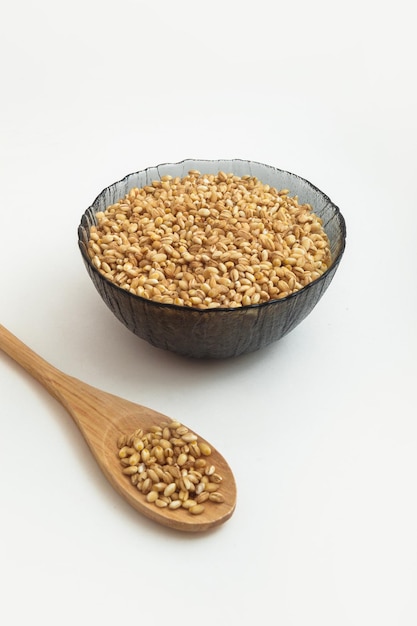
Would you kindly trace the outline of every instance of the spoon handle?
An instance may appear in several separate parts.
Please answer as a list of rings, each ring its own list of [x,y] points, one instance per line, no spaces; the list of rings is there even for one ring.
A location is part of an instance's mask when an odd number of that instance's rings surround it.
[[[9,331],[5,327],[0,324],[0,349],[10,356],[13,360],[23,367],[27,372],[44,385],[52,393],[54,392],[55,382],[55,377],[58,372],[58,370],[48,363],[33,351]]]
[[[73,387],[73,379],[53,366],[37,354],[4,327],[0,323],[0,349],[4,352],[20,365],[34,378],[56,399],[65,406],[67,398]]]
[[[113,403],[121,402],[121,400],[57,369],[32,350],[4,327],[0,323],[0,348],[32,376],[65,408],[81,431],[85,438],[89,439],[93,436],[97,424],[101,426],[109,421],[107,406],[109,402]],[[129,404],[123,400],[124,405]]]

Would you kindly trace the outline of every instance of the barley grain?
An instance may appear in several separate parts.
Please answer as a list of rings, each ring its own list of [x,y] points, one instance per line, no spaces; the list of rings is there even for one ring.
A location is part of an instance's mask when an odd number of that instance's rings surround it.
[[[122,470],[122,473],[130,476],[131,475],[136,474],[138,469],[137,466],[131,466],[129,465],[128,467],[124,467]]]
[[[117,443],[117,447],[120,449],[122,449],[125,445],[126,447],[127,438],[128,437],[124,434],[122,434],[118,439]]]
[[[219,486],[218,485],[217,483],[209,482],[205,484],[205,490],[210,493],[213,492],[217,491]]]
[[[208,499],[213,502],[221,503],[224,502],[224,496],[220,492],[216,491],[208,494]]]
[[[199,493],[195,499],[196,504],[200,504],[204,502],[209,499],[212,494],[208,494],[210,493],[206,491],[201,491],[203,492]]]
[[[175,510],[182,507],[182,503],[179,499],[177,500],[172,500],[169,505],[168,505],[170,509]]]
[[[146,501],[150,503],[156,502],[156,501],[158,498],[158,492],[154,491],[150,491],[147,495],[146,497]]]
[[[204,512],[205,508],[203,504],[195,504],[195,505],[190,508],[189,507],[189,512],[194,515],[198,515]]]
[[[182,453],[178,456],[177,460],[177,464],[180,466],[183,466],[187,461],[188,457],[187,454],[183,453]]]
[[[166,496],[167,497],[172,495],[176,490],[177,486],[175,482],[168,484],[164,490],[164,496]]]
[[[211,452],[211,448],[210,447],[207,443],[204,442],[200,442],[199,445],[200,450],[203,455],[206,456],[210,456]]]
[[[182,501],[182,508],[190,510],[188,509],[190,509],[195,506],[196,506],[196,501],[193,499],[189,498]]]
[[[152,489],[153,484],[151,479],[148,477],[144,479],[142,483],[142,488],[141,490],[143,494],[145,494],[149,493]]]

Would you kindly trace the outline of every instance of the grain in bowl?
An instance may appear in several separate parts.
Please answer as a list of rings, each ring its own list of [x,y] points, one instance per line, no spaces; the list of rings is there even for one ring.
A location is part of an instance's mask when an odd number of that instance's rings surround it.
[[[160,303],[199,308],[232,308],[259,304],[289,296],[319,278],[328,268],[331,262],[330,245],[320,219],[309,204],[301,202],[286,189],[278,189],[250,175],[240,176],[222,171],[212,174],[191,170],[183,177],[166,175],[148,185],[131,188],[125,196],[96,214],[97,225],[91,227],[87,251],[93,264],[105,278],[133,294]]]

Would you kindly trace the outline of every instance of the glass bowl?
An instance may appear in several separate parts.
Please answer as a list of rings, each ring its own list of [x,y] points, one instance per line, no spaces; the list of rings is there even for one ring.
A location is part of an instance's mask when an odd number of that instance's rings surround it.
[[[105,303],[120,322],[136,335],[156,347],[189,357],[222,359],[256,351],[278,340],[291,331],[313,310],[332,281],[344,253],[346,240],[346,228],[345,221],[339,209],[328,196],[306,180],[295,174],[257,162],[235,159],[231,160],[187,160],[177,163],[167,163],[133,173],[104,189],[83,214],[78,229],[78,244],[87,271],[95,287]],[[239,176],[250,175],[278,189],[288,189],[291,196],[298,196],[299,204],[308,203],[321,219],[330,243],[332,262],[326,272],[313,282],[287,297],[260,304],[231,308],[200,309],[156,302],[133,294],[105,278],[92,263],[87,251],[90,229],[96,222],[96,214],[125,196],[132,187],[143,187],[167,175],[183,177],[191,170],[197,170],[204,174],[216,174],[221,171]]]

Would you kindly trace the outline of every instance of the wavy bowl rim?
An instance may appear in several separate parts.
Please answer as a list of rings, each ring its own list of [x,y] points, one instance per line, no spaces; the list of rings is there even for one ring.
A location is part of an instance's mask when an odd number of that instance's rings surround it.
[[[82,214],[78,227],[78,243],[80,251],[84,260],[100,280],[104,282],[117,291],[132,298],[151,306],[162,307],[168,310],[190,311],[199,314],[214,314],[218,312],[229,313],[240,312],[275,306],[287,302],[312,288],[325,280],[331,272],[335,272],[345,252],[347,235],[346,221],[338,206],[332,201],[328,195],[307,179],[290,171],[256,161],[243,159],[196,159],[189,158],[176,162],[165,162],[154,166],[150,166],[128,174],[103,188],[93,201]],[[95,267],[86,251],[84,242],[80,234],[85,227],[82,223],[88,212],[95,213],[94,205],[103,194],[111,187],[121,184],[131,177],[162,167],[180,166],[189,162],[198,163],[215,163],[220,161],[226,163],[246,163],[268,168],[274,171],[289,175],[307,184],[314,191],[320,194],[324,200],[334,208],[334,214],[339,221],[342,237],[342,244],[336,257],[329,267],[321,276],[299,290],[283,298],[255,304],[233,307],[200,308],[160,302],[134,294],[123,288],[107,278]]]

